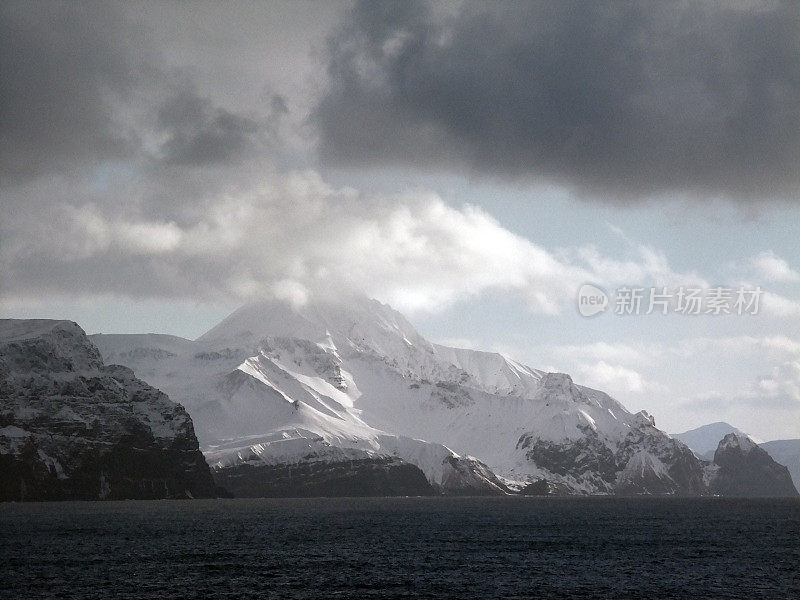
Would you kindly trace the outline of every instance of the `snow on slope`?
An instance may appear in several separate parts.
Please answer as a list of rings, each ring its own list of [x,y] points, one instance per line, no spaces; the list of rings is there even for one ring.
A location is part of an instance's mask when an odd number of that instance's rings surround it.
[[[165,336],[98,335],[93,338],[110,362],[124,362],[161,389],[170,391],[185,404],[196,420],[196,429],[208,461],[215,467],[232,466],[237,463],[290,464],[301,461],[328,461],[387,456],[395,456],[419,467],[434,486],[444,489],[457,480],[476,489],[498,487],[491,474],[485,475],[481,463],[470,457],[461,457],[444,445],[386,433],[365,424],[353,402],[360,393],[351,375],[340,368],[342,362],[327,332],[297,319],[307,335],[316,331],[321,343],[292,338],[263,338],[256,344],[248,340],[257,337],[248,333],[196,342]],[[232,348],[228,343],[246,348]]]
[[[655,428],[649,415],[631,413],[605,393],[574,384],[568,375],[538,371],[495,353],[450,348],[429,343],[396,311],[373,300],[357,299],[342,303],[313,303],[296,308],[275,300],[242,307],[195,342],[164,336],[99,335],[93,338],[108,362],[121,362],[186,406],[191,413],[207,458],[222,464],[247,460],[285,461],[336,454],[341,451],[396,455],[420,467],[432,483],[439,485],[454,474],[448,471],[455,456],[470,473],[482,472],[478,463],[462,457],[475,456],[517,487],[544,477],[581,493],[612,493],[619,473],[633,460],[629,471],[636,472],[636,465],[665,465],[667,484],[659,483],[666,491],[686,492],[702,474],[688,449]]]
[[[483,390],[493,394],[523,396],[533,393],[539,388],[538,384],[545,372],[527,367],[498,353],[484,352],[466,349],[453,348],[435,344],[434,350],[437,357],[446,364],[453,365],[470,375]]]

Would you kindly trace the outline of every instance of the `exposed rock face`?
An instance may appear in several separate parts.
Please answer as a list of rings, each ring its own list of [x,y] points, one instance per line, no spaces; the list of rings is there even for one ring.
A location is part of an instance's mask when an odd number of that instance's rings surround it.
[[[535,482],[530,483],[520,489],[517,493],[524,496],[564,496],[571,495],[572,491],[560,484],[549,482],[544,479],[542,479]]]
[[[592,431],[584,438],[563,443],[540,439],[530,434],[523,435],[518,442],[518,448],[525,451],[526,458],[531,462],[555,477],[548,480],[565,479],[573,479],[579,486],[605,493],[612,493],[616,474],[620,470],[613,451],[605,444]]]
[[[721,440],[715,453],[714,463],[711,467],[710,486],[714,493],[725,496],[752,497],[794,497],[798,496],[787,468],[775,462],[768,453],[747,437],[731,432]]]
[[[715,422],[680,433],[671,434],[673,438],[680,440],[685,444],[700,458],[709,461],[713,461],[714,454],[720,441],[729,433],[736,433],[743,436],[748,436],[746,433],[730,424],[725,422]]]
[[[237,497],[351,497],[374,496],[428,496],[436,494],[422,472],[416,467],[395,458],[384,457],[356,459],[338,462],[304,462],[293,464],[259,465],[244,463],[227,468],[214,468],[214,476],[217,483]]]
[[[614,489],[617,494],[641,494],[702,495],[709,492],[705,483],[702,464],[685,444],[669,437],[655,427],[654,419],[642,410],[636,418],[617,454],[618,463],[624,467],[618,474]]]
[[[33,320],[0,320],[0,500],[136,499],[203,497],[215,496],[215,488],[208,466],[199,450],[191,419],[182,406],[171,401],[165,394],[136,378],[130,369],[118,365],[104,366],[100,354],[79,326],[69,321]]]
[[[704,477],[702,464],[684,444],[667,436],[656,428],[653,417],[643,411],[631,416],[625,435],[619,440],[604,434],[590,422],[579,426],[583,436],[566,442],[557,442],[541,439],[532,434],[524,434],[518,442],[518,448],[525,451],[526,458],[559,479],[548,479],[551,483],[574,482],[574,486],[597,493],[627,495],[676,495],[695,496],[709,493]],[[576,401],[591,406],[591,398],[565,374],[549,374],[542,379],[552,404],[564,397],[574,397]],[[555,383],[555,390],[546,386]]]
[[[512,492],[502,480],[493,473],[486,465],[471,457],[465,457],[449,456],[444,461],[444,475],[442,484],[439,489],[443,495],[470,496],[502,495]]]
[[[800,439],[790,439],[788,440],[776,440],[767,442],[760,444],[761,448],[768,452],[771,457],[777,462],[787,467],[792,478],[795,488],[800,489]]]

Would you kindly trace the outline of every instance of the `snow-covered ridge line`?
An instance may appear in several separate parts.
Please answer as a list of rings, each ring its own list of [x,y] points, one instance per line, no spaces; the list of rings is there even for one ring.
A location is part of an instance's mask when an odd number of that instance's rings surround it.
[[[97,336],[96,342],[107,359],[131,366],[138,374],[185,404],[193,416],[202,446],[212,462],[224,464],[261,459],[264,464],[291,460],[286,448],[309,446],[308,461],[353,451],[399,457],[418,466],[432,484],[442,485],[454,460],[475,478],[484,468],[517,488],[544,479],[576,493],[614,493],[624,471],[626,491],[656,485],[659,493],[702,493],[702,467],[686,446],[658,430],[649,414],[631,412],[605,393],[575,384],[567,374],[546,373],[495,353],[452,348],[427,342],[398,312],[373,300],[359,299],[344,303],[318,302],[296,307],[274,300],[243,307],[194,342],[150,336]],[[469,462],[472,455],[486,465]]]

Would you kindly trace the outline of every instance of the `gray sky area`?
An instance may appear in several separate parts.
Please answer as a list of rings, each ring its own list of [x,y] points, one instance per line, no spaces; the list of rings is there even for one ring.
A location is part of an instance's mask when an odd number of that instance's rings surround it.
[[[635,410],[645,408],[670,432],[724,419],[762,439],[800,436],[800,3],[742,2],[191,2],[5,2],[0,5],[0,307],[3,316],[72,318],[89,331],[158,331],[195,338],[243,302],[269,295],[301,303],[312,297],[363,293],[393,304],[433,340],[502,351],[536,367],[571,372],[577,381],[604,389]],[[578,289],[586,282],[612,292],[624,287],[761,287],[764,292],[757,315],[603,314],[587,319],[576,311]]]

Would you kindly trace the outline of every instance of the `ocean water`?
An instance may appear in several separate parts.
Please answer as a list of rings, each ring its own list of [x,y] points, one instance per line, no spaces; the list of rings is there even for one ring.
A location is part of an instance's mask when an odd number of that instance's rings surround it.
[[[266,499],[25,504],[0,504],[0,598],[14,600],[33,598],[117,599],[252,598],[451,598],[456,599],[575,598],[800,598],[800,501],[785,500],[559,498],[489,498]]]

